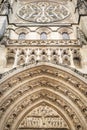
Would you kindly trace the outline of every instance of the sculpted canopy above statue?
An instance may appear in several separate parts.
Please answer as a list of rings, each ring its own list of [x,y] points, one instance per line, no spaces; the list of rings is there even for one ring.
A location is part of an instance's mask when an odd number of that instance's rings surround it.
[[[24,5],[23,4],[19,10],[18,9],[17,15],[24,20],[31,22],[42,23],[47,23],[60,21],[64,19],[69,16],[70,13],[69,12],[67,8],[68,7],[66,7],[62,4],[55,2],[30,2],[32,3],[28,3]]]

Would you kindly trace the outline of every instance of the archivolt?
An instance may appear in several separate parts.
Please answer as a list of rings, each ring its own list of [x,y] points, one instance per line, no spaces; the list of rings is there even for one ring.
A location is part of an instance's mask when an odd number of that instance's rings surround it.
[[[0,102],[0,117],[1,121],[0,128],[3,130],[15,130],[22,119],[27,112],[32,109],[36,106],[36,103],[38,105],[43,102],[47,103],[49,104],[59,112],[67,122],[68,123],[71,130],[86,130],[87,128],[86,124],[87,112],[87,103],[86,92],[87,88],[86,86],[87,84],[85,80],[81,80],[79,76],[71,72],[66,71],[62,68],[54,67],[46,65],[38,65],[40,66],[25,69],[12,75],[8,76],[9,78],[2,80],[0,86],[0,97],[1,95]]]

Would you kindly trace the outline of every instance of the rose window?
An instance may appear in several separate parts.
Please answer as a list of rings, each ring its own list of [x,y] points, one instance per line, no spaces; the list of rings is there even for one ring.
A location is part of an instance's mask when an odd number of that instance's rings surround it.
[[[69,16],[70,13],[69,12],[67,8],[68,7],[66,7],[62,4],[55,2],[33,2],[31,3],[26,4],[22,6],[20,6],[22,7],[18,10],[17,15],[24,20],[31,22],[43,23],[47,23],[60,21],[64,19]]]

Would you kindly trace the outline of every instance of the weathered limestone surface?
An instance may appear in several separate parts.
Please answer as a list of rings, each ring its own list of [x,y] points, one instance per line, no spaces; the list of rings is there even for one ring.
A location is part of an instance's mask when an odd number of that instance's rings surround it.
[[[41,1],[35,0],[4,0],[2,1],[0,0],[0,130],[43,130],[47,129],[64,130],[87,130],[87,21],[87,10],[86,8],[87,4],[87,0],[75,0],[69,1],[71,0],[45,0]]]

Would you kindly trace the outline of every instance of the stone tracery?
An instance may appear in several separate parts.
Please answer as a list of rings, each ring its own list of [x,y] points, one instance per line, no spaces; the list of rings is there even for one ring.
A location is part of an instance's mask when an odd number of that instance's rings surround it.
[[[22,7],[18,10],[17,15],[21,18],[30,22],[45,23],[55,22],[58,21],[62,20],[68,16],[70,14],[67,8],[63,5],[59,3],[55,2],[35,2],[33,3],[34,2],[27,4]]]

